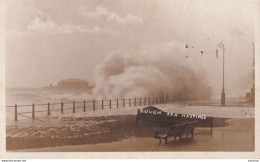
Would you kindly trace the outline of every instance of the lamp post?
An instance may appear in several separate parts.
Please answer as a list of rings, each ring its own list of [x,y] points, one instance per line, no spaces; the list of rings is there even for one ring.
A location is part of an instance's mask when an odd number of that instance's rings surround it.
[[[221,43],[217,44],[216,49],[216,57],[218,57],[218,48],[222,48],[223,50],[223,83],[221,97],[221,106],[225,106],[225,97],[224,82],[224,56],[225,48],[223,42],[219,42]]]

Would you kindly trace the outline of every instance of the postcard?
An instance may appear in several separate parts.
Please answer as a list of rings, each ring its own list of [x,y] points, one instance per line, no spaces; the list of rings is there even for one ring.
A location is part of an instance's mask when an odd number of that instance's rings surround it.
[[[152,158],[259,158],[259,115],[257,93],[259,89],[259,57],[259,26],[260,6],[258,0],[225,0],[219,1],[195,0],[56,0],[7,0],[1,2],[1,101],[1,158]]]

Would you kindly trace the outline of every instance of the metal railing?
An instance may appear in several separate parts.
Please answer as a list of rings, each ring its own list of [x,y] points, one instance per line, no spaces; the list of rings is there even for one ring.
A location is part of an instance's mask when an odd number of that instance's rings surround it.
[[[63,115],[65,110],[72,110],[72,113],[76,113],[76,109],[82,109],[82,112],[86,112],[86,110],[90,110],[95,111],[98,109],[102,110],[105,109],[113,109],[121,107],[126,108],[124,107],[140,106],[151,105],[167,103],[174,102],[174,96],[171,97],[171,100],[168,96],[166,97],[158,97],[136,98],[129,98],[117,99],[111,100],[113,99],[105,100],[87,100],[76,102],[75,101],[71,102],[67,102],[40,104],[19,105],[16,104],[12,106],[5,106],[8,108],[14,108],[14,121],[18,121],[18,116],[20,116],[30,118],[34,120],[36,117],[35,113],[46,112],[46,116],[50,116],[52,111],[57,111],[61,112],[59,113]],[[31,106],[31,111],[18,111],[21,107],[25,107],[30,108]],[[39,106],[46,108],[45,110],[37,110],[37,107],[41,107]],[[51,107],[58,106],[60,108],[51,110]],[[24,114],[31,114],[31,117],[23,115]],[[64,107],[66,106],[64,105],[68,106],[70,107]]]

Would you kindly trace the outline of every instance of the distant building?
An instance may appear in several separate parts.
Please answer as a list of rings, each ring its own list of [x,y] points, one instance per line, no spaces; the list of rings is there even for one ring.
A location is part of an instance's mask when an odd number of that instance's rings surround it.
[[[254,106],[255,104],[255,45],[253,42],[253,60],[252,69],[253,73],[252,84],[251,91],[246,93],[247,102],[249,102],[253,103]]]
[[[51,84],[50,83],[49,87],[44,87],[46,88],[51,89],[55,89],[72,90],[81,90],[92,89],[93,87],[94,86],[90,86],[88,82],[84,80],[78,79],[65,79],[67,80],[62,80],[58,82],[56,86],[54,86]]]
[[[62,89],[88,89],[92,88],[87,81],[78,79],[69,79],[65,80],[61,80],[60,83],[59,81],[56,87]]]

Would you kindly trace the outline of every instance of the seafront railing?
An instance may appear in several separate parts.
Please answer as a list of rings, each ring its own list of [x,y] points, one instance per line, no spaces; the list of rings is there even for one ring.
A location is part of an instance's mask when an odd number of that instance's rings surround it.
[[[203,100],[186,100],[177,96],[164,96],[151,97],[139,98],[127,98],[117,99],[95,100],[85,100],[74,102],[76,101],[66,102],[60,102],[41,104],[35,104],[35,103],[23,105],[19,105],[15,104],[15,105],[6,106],[6,108],[11,108],[14,114],[14,121],[18,121],[18,116],[35,120],[41,121],[40,119],[36,119],[36,114],[39,116],[50,116],[54,112],[57,114],[76,113],[76,109],[77,110],[81,109],[81,112],[85,112],[108,109],[114,109],[141,106],[162,104],[173,103],[184,105],[195,106],[220,106],[219,101]],[[233,106],[237,106],[242,107],[246,105],[239,102],[235,103],[226,104],[226,107]]]
[[[8,108],[14,108],[14,121],[18,121],[18,116],[29,118],[35,120],[36,118],[36,113],[46,113],[47,117],[51,115],[51,112],[55,111],[55,112],[59,111],[60,114],[68,113],[68,110],[72,110],[72,113],[76,113],[76,110],[81,109],[82,112],[86,112],[86,110],[92,110],[92,111],[108,109],[113,109],[129,107],[138,106],[152,105],[159,104],[168,103],[176,101],[176,99],[174,96],[170,97],[166,96],[167,97],[157,97],[135,98],[130,98],[102,100],[86,100],[75,102],[76,101],[70,102],[49,103],[45,104],[36,104],[18,105],[16,104],[12,106],[5,106]],[[27,110],[25,111],[19,111],[20,108],[24,108]],[[25,115],[28,114],[32,114],[28,116]],[[51,107],[54,108],[55,106],[55,109],[51,109]],[[37,110],[38,107],[41,110]],[[31,110],[27,109],[31,108]]]

